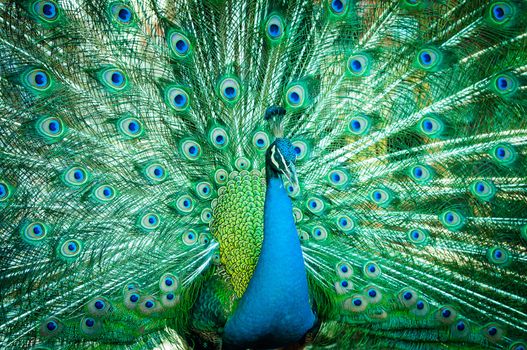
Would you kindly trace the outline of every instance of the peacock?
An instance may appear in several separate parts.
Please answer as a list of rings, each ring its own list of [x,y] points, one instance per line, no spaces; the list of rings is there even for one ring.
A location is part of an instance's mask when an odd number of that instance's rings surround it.
[[[0,3],[0,345],[2,349],[457,349],[527,350],[527,2],[521,0],[9,0]]]

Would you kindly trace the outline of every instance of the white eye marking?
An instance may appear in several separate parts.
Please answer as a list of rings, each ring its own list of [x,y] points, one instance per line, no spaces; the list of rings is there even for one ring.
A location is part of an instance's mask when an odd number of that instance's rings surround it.
[[[277,169],[279,169],[279,165],[275,158],[276,149],[276,145],[273,145],[271,149],[271,160],[273,164],[274,164]]]

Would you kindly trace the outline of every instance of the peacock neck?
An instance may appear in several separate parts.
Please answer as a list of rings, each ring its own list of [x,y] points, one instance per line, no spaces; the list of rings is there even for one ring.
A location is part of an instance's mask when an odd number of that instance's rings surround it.
[[[276,176],[270,176],[268,171],[266,195],[264,210],[264,239],[257,266],[250,282],[234,314],[226,325],[224,339],[226,343],[244,347],[279,347],[299,341],[309,329],[313,326],[315,319],[309,303],[308,286],[302,251],[293,217],[292,204],[281,179]]]

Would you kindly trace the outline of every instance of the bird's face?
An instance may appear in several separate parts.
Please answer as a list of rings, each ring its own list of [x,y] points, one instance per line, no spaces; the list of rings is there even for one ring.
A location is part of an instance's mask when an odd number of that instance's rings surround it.
[[[277,138],[270,146],[267,151],[268,164],[275,173],[284,175],[295,187],[298,184],[295,167],[296,157],[296,153],[290,140],[286,138]]]

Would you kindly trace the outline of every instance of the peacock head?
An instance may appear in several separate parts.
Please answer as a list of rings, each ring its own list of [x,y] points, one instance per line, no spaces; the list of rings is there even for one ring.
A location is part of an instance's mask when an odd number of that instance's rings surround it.
[[[284,176],[296,187],[298,184],[295,165],[296,161],[296,153],[294,147],[288,138],[283,137],[283,128],[281,122],[286,112],[284,108],[275,106],[272,106],[266,109],[265,118],[270,124],[271,130],[276,138],[272,144],[268,147],[266,154],[266,169],[268,179],[274,177]]]

